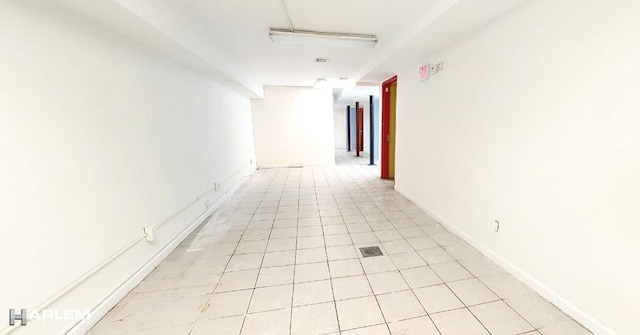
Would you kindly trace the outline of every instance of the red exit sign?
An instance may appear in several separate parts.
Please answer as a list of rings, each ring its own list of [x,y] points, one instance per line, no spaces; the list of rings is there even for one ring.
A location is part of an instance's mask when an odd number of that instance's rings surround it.
[[[430,66],[429,64],[425,64],[419,68],[419,81],[423,81],[429,79],[430,73]]]

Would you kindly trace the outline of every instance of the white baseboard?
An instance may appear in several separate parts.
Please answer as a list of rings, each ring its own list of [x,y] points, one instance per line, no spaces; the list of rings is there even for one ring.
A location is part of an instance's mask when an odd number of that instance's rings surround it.
[[[597,335],[619,335],[609,329],[593,317],[587,314],[530,275],[505,259],[461,230],[424,204],[397,186],[393,188],[399,193],[411,201],[435,219],[451,232],[461,238],[474,247],[489,259],[501,266],[508,272],[537,292],[541,296],[548,300],[585,327]]]
[[[91,311],[90,318],[81,321],[72,327],[66,334],[77,335],[82,335],[87,333],[96,324],[133,289],[143,281],[151,272],[157,266],[185,239],[231,196],[235,193],[240,186],[247,180],[248,176],[244,176],[227,192],[223,195],[206,211],[199,216],[191,223],[179,234],[175,237],[163,248],[137,271],[115,291],[101,302],[96,308]]]

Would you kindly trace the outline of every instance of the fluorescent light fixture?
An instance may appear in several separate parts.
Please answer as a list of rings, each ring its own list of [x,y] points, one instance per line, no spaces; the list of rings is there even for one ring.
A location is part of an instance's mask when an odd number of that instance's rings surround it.
[[[316,31],[296,30],[279,29],[271,28],[269,33],[271,40],[275,43],[279,43],[305,45],[319,45],[333,47],[374,48],[378,42],[378,38],[374,35],[339,33],[320,32]]]
[[[329,88],[337,88],[348,89],[352,88],[356,86],[356,82],[352,79],[344,78],[328,78],[330,79],[318,78],[315,83],[314,88],[318,89]]]

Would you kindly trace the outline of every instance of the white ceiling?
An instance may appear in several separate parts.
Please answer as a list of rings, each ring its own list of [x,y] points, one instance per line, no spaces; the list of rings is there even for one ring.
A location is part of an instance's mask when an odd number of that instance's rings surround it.
[[[206,32],[208,41],[224,50],[258,81],[266,85],[312,86],[317,78],[327,78],[354,77],[364,62],[379,53],[385,43],[392,40],[402,32],[406,25],[428,9],[435,0],[403,0],[400,7],[396,1],[384,0],[284,0],[294,29],[369,34],[376,34],[381,44],[375,49],[342,48],[320,47],[301,45],[273,44],[268,35],[269,28],[289,28],[285,8],[281,0],[190,0],[186,1],[164,0],[155,0],[154,3],[162,3],[166,6],[171,6],[173,11],[184,11],[186,15],[197,21]],[[315,63],[315,57],[329,58],[329,63]]]
[[[94,0],[89,1],[53,0],[67,7],[81,12],[144,44],[149,45],[173,57],[199,71],[250,97],[262,97],[263,85],[312,86],[317,78],[339,78],[344,77],[377,83],[393,75],[398,64],[417,63],[434,50],[461,37],[525,0],[400,0],[284,0],[294,29],[349,33],[376,34],[379,39],[378,47],[371,49],[337,48],[302,45],[274,44],[269,37],[269,28],[289,28],[283,0]],[[315,57],[329,58],[329,63],[315,63]],[[348,94],[342,94],[338,100],[351,99]]]
[[[361,84],[361,85],[345,90],[334,90],[334,96],[335,98],[334,107],[338,108],[342,108],[348,105],[353,105],[357,102],[364,103],[369,103],[369,96],[379,97],[381,89],[379,85],[369,84]]]

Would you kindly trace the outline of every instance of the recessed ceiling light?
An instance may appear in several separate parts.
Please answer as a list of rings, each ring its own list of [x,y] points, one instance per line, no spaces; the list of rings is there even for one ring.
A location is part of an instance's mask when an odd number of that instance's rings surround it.
[[[328,62],[328,58],[315,58],[315,62],[320,63],[324,63]]]

